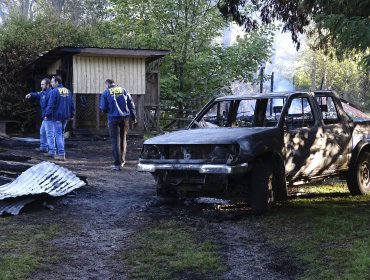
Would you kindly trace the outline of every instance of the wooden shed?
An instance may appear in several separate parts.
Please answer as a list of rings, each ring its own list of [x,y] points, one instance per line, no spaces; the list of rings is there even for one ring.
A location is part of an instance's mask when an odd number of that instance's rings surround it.
[[[119,85],[127,89],[132,95],[136,105],[138,120],[136,131],[159,130],[159,97],[160,93],[159,84],[160,77],[159,72],[160,59],[167,55],[170,51],[162,50],[134,49],[95,48],[58,47],[43,54],[27,68],[27,75],[38,90],[42,78],[57,75],[62,76],[63,84],[73,91],[76,108],[76,114],[71,127],[75,130],[87,130],[93,133],[98,133],[107,129],[107,117],[99,111],[99,102],[101,94],[106,88],[104,83],[106,79],[111,78]]]

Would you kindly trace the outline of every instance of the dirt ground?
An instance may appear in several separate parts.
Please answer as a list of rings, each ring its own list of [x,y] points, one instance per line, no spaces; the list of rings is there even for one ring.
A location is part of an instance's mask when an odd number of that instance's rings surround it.
[[[62,223],[69,234],[53,241],[53,245],[58,261],[51,269],[41,269],[34,273],[30,279],[130,279],[119,255],[124,256],[124,251],[132,245],[134,234],[147,226],[167,218],[173,218],[204,229],[204,234],[208,234],[213,241],[218,243],[222,249],[222,258],[229,268],[222,279],[295,279],[300,271],[284,253],[268,245],[262,232],[253,225],[258,225],[258,218],[250,215],[247,208],[232,206],[219,208],[217,203],[205,203],[201,201],[188,201],[177,203],[171,203],[156,196],[154,180],[150,174],[137,172],[138,147],[129,151],[127,165],[120,171],[112,171],[110,167],[112,159],[110,141],[87,139],[67,141],[67,161],[57,163],[64,166],[76,173],[87,177],[89,184],[61,198],[50,200],[53,211],[44,208],[26,209],[21,215],[11,218],[20,225],[26,223],[45,224]],[[35,145],[19,145],[12,149],[12,154],[32,156],[32,164],[48,159],[35,151]],[[141,145],[132,141],[128,143],[129,148]],[[212,274],[208,279],[213,279]]]

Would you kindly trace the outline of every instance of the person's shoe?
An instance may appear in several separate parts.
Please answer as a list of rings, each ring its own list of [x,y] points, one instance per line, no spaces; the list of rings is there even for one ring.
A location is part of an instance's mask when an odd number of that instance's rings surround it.
[[[65,161],[65,155],[64,154],[58,155],[60,154],[56,154],[52,157],[56,160]]]
[[[48,157],[53,157],[56,155],[51,153],[47,152],[43,154]]]
[[[34,149],[38,152],[45,153],[49,152],[48,151],[48,150],[40,148],[39,148]]]
[[[123,161],[120,166],[122,169],[124,167],[125,163],[125,161]]]
[[[111,168],[113,170],[119,171],[121,168],[121,166],[117,165],[112,165]]]

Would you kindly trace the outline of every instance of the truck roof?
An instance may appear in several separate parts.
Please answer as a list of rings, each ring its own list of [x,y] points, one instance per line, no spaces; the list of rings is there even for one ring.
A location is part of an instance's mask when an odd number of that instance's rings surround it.
[[[258,99],[273,98],[285,98],[293,94],[306,94],[311,95],[315,94],[313,92],[297,91],[292,91],[288,92],[283,92],[263,93],[255,93],[247,94],[233,95],[221,96],[216,98],[217,101],[228,100],[248,99],[253,99],[260,98]],[[332,91],[328,91],[328,93],[330,92]]]

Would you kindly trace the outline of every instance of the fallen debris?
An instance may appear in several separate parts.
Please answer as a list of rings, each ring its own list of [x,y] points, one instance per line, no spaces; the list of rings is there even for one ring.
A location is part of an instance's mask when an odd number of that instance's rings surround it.
[[[23,162],[9,161],[1,160],[0,158],[0,174],[5,173],[7,173],[11,172],[15,174],[14,178],[22,172],[23,172],[34,166],[32,163]]]
[[[36,200],[34,199],[36,198],[30,197],[29,198],[19,199],[18,200],[14,199],[10,199],[2,201],[0,201],[0,215],[9,214],[14,215],[18,215],[24,206]]]
[[[0,215],[7,213],[14,215],[17,215],[22,208],[27,204],[35,200],[37,195],[43,194],[47,194],[54,197],[62,196],[76,189],[86,185],[86,183],[76,176],[74,173],[67,169],[50,162],[45,161],[33,166],[25,171],[17,178],[13,181],[0,186]]]
[[[12,138],[5,133],[0,131],[0,139],[7,139],[8,140]]]

